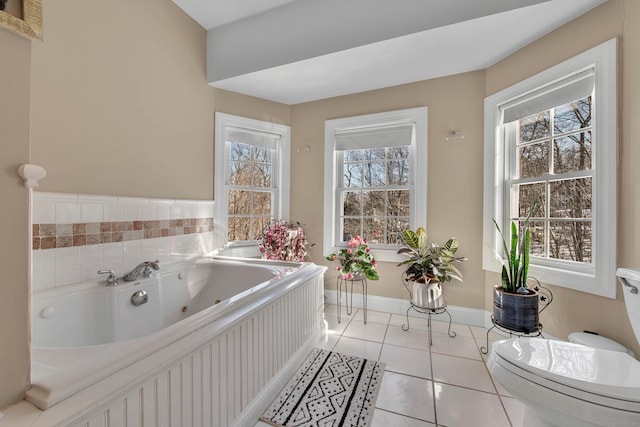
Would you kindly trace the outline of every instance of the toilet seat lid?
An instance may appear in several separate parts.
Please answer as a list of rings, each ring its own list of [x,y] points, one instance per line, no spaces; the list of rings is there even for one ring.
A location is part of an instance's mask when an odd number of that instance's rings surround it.
[[[635,358],[634,352],[615,341],[603,336],[591,333],[581,332],[575,332],[568,335],[569,342],[580,344],[592,347],[600,348],[614,351],[625,352]]]
[[[575,343],[537,338],[519,338],[499,341],[495,343],[492,348],[496,355],[518,367],[535,375],[592,394],[640,403],[640,363],[625,353],[589,347]]]

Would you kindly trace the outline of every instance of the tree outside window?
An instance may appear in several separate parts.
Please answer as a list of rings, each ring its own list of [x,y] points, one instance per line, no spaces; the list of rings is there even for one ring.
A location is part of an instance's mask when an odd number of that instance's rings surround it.
[[[341,227],[343,243],[357,236],[362,236],[371,244],[397,245],[402,243],[402,232],[409,227],[410,218],[409,155],[409,146],[348,150],[343,153],[343,186],[338,190],[342,195]]]
[[[531,250],[533,256],[590,264],[592,260],[592,191],[592,120],[592,95],[584,98],[520,119],[514,124],[517,128],[516,155],[517,163],[515,179],[511,181],[511,190],[514,200],[511,217],[521,223],[530,216]]]
[[[267,227],[273,218],[272,199],[273,195],[272,180],[272,157],[275,150],[232,141],[227,141],[229,145],[229,159],[228,222],[228,241],[257,240],[261,238],[263,230]]]

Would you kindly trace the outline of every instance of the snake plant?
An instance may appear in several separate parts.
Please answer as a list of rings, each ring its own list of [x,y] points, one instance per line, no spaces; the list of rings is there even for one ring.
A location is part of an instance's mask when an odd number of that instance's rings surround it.
[[[493,221],[503,241],[503,248],[506,261],[501,258],[502,266],[501,278],[502,288],[505,292],[527,294],[527,282],[530,258],[530,245],[531,235],[529,227],[529,217],[525,221],[521,235],[519,235],[515,222],[511,221],[511,226],[510,247],[507,242],[498,224],[494,219]]]

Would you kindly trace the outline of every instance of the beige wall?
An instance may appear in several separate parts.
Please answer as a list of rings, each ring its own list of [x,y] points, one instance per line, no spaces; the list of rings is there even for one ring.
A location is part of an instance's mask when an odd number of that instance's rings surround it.
[[[41,190],[79,193],[178,198],[213,199],[213,136],[214,90],[206,83],[206,32],[171,1],[139,1],[58,0],[43,3],[44,43],[33,43],[32,90],[32,161],[43,166],[49,172]]]
[[[220,89],[215,89],[215,107],[216,111],[226,113],[277,124],[290,125],[291,117],[291,107],[287,105],[266,100]]]
[[[480,232],[482,223],[482,163],[483,143],[482,139],[484,84],[484,72],[479,71],[384,89],[292,106],[292,148],[291,219],[303,222],[307,227],[310,240],[318,244],[311,250],[313,262],[333,266],[323,258],[329,251],[322,248],[324,152],[324,120],[422,106],[428,106],[428,200],[427,219],[419,218],[420,225],[426,225],[430,239],[444,243],[452,235],[460,240],[460,253],[470,259],[460,266],[465,277],[464,285],[454,281],[445,286],[445,296],[450,304],[484,309],[484,274],[481,268],[482,236]],[[404,299],[407,294],[400,281],[401,270],[393,263],[380,263],[380,281],[371,283],[369,289],[372,294]],[[456,139],[446,142],[447,133],[453,129],[464,131],[465,139]],[[326,287],[335,289],[336,273],[332,268],[327,275]],[[298,153],[297,148],[311,146],[311,151]]]
[[[640,228],[637,223],[640,213],[640,187],[635,183],[640,182],[640,174],[634,164],[640,161],[640,150],[637,139],[631,136],[637,134],[640,92],[638,80],[640,69],[637,52],[640,48],[640,3],[632,0],[609,0],[607,3],[553,32],[486,70],[486,95],[490,95],[508,86],[612,38],[620,37],[621,44],[619,64],[621,68],[619,83],[622,96],[619,105],[622,120],[619,132],[618,193],[618,266],[640,267]],[[555,298],[553,304],[542,314],[541,321],[548,333],[565,339],[571,331],[592,330],[617,340],[630,347],[640,354],[640,348],[629,324],[620,287],[618,284],[618,298],[614,300],[552,286]],[[485,307],[491,307],[491,287],[499,282],[497,274],[487,273],[485,282],[486,286]]]
[[[0,409],[6,404],[20,399],[29,382],[29,321],[28,252],[29,248],[28,233],[28,193],[17,173],[19,165],[29,162],[29,108],[31,47],[29,41],[0,28],[0,58],[2,58],[2,88],[0,98],[0,196],[2,200],[0,204],[0,266],[1,275],[0,289]]]

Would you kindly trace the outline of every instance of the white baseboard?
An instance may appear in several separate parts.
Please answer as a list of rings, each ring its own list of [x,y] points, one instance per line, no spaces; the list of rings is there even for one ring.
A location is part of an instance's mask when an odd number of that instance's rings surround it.
[[[488,329],[494,327],[491,318],[491,311],[448,305],[447,310],[451,315],[453,323],[482,327]],[[410,303],[408,299],[403,299],[384,297],[373,295],[367,295],[368,310],[388,312],[393,314],[406,315],[407,311],[410,307]],[[331,304],[337,304],[337,291],[325,289],[324,292],[325,298],[325,302]],[[354,292],[353,297],[353,306],[359,308],[363,308],[363,301],[362,294]],[[561,340],[558,338],[545,332],[543,337],[548,339]],[[408,315],[420,317],[421,315],[414,311],[410,311]],[[508,338],[508,332],[502,332],[495,330],[498,333]]]
[[[453,323],[464,324],[468,325],[488,328],[492,326],[491,315],[489,311],[449,305],[447,309],[451,315]],[[384,297],[369,294],[367,300],[368,310],[388,312],[394,314],[405,315],[410,308],[410,303],[408,299],[403,299]],[[332,304],[337,304],[337,291],[325,289],[324,292],[326,298],[326,302]],[[361,293],[353,292],[353,306],[359,308],[363,308],[363,299]],[[420,316],[417,312],[413,311],[408,314]]]

